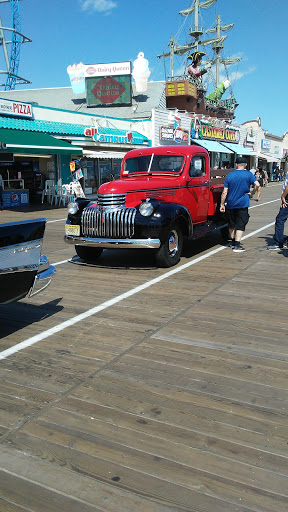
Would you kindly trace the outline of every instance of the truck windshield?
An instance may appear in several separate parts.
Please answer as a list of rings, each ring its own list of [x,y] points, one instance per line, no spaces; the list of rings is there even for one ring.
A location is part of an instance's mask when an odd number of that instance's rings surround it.
[[[141,156],[133,158],[127,158],[124,166],[123,173],[124,175],[138,173],[145,173],[154,174],[179,173],[182,169],[183,164],[184,160],[184,156],[172,155],[157,155],[153,155]],[[151,164],[151,158],[153,159]]]

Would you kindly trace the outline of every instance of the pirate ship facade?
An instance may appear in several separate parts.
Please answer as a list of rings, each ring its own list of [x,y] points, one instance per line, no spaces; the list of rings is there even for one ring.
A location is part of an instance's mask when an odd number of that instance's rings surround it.
[[[166,102],[168,108],[175,108],[179,110],[184,110],[199,115],[207,115],[213,117],[229,120],[231,122],[235,117],[234,113],[237,106],[238,105],[234,96],[228,76],[227,67],[241,60],[240,58],[222,58],[224,42],[228,35],[221,35],[232,28],[235,24],[222,25],[220,15],[217,15],[216,26],[206,31],[199,24],[199,14],[201,10],[208,8],[214,4],[217,0],[206,0],[200,3],[199,0],[194,0],[190,8],[179,12],[182,16],[194,16],[194,22],[189,32],[192,41],[184,45],[180,45],[175,41],[172,35],[169,42],[169,51],[157,56],[160,58],[170,57],[170,77],[166,77]],[[174,76],[174,55],[183,56],[187,55],[187,60],[191,59],[191,64],[186,69],[183,75],[179,76]],[[206,88],[202,80],[202,76],[206,73],[213,74],[215,87],[213,92],[207,95]],[[201,51],[201,47],[205,47],[211,45],[214,55],[213,59],[209,60],[202,64],[202,59],[206,53]],[[228,78],[220,83],[220,67],[221,63],[224,67]],[[202,38],[209,33],[214,33],[215,37],[208,39]],[[227,89],[230,95],[227,99],[221,98]],[[215,73],[212,73],[212,68],[215,64]]]

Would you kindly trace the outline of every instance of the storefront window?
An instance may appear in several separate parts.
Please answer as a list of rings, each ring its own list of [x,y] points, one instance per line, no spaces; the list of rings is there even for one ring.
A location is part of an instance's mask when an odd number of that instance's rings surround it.
[[[120,159],[113,159],[112,162],[112,169],[113,179],[119,179],[120,177],[121,164],[122,160]]]
[[[97,193],[98,188],[99,186],[98,175],[98,171],[97,160],[83,160],[82,163],[82,167],[84,175],[85,181],[85,193],[88,194]]]
[[[110,159],[107,159],[103,160],[99,160],[100,178],[100,184],[111,181],[113,180],[112,174],[112,170],[111,161]]]

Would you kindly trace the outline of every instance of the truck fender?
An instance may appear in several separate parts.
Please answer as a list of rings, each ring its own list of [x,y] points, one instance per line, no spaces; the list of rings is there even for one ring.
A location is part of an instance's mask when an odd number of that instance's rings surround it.
[[[180,226],[182,230],[184,237],[188,237],[192,236],[193,232],[193,224],[191,216],[189,210],[184,206],[180,204],[174,203],[168,203],[159,203],[157,209],[157,214],[161,216],[165,222],[166,227],[168,232],[172,223],[177,222]],[[163,226],[164,228],[164,221]]]

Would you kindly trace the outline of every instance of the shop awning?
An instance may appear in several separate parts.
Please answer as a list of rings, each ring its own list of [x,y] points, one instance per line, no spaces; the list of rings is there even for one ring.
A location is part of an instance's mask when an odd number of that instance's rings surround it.
[[[280,160],[280,158],[273,155],[269,155],[264,153],[259,152],[261,153],[258,153],[258,158],[267,160],[269,162],[279,162]]]
[[[82,148],[73,146],[69,143],[65,142],[45,133],[24,131],[25,130],[19,130],[0,128],[0,143],[1,151],[17,154],[17,153],[24,154],[40,154],[51,155],[55,154],[70,155],[82,155]]]
[[[250,151],[250,150],[239,144],[235,144],[231,143],[221,142],[221,146],[222,144],[225,148],[226,147],[239,155],[246,155],[253,156],[254,154],[254,153]]]
[[[97,151],[87,150],[83,149],[83,157],[86,158],[90,158],[109,159],[123,159],[123,158],[127,152],[128,151],[123,152],[103,151]]]
[[[197,144],[203,147],[209,151],[215,152],[226,153],[234,153],[230,149],[225,147],[221,144],[216,141],[212,141],[197,139],[192,139],[192,142]]]

